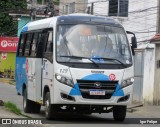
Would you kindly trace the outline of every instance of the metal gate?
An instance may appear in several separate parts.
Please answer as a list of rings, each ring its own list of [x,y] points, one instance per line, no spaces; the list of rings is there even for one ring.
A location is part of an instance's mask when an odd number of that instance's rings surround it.
[[[143,73],[144,69],[143,71],[144,67],[144,50],[137,50],[135,51],[134,62],[134,79],[135,79],[133,87],[133,103],[142,103],[143,101]]]

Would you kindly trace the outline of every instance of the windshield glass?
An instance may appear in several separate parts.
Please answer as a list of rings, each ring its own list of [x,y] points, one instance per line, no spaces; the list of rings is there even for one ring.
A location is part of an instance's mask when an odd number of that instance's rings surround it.
[[[57,50],[57,61],[60,62],[79,62],[81,63],[92,62],[83,58],[89,58],[91,59],[96,61],[94,62],[104,63],[108,63],[119,64],[119,62],[111,60],[114,59],[119,60],[121,63],[126,64],[131,64],[132,62],[130,50],[127,38],[123,28],[107,26],[97,25],[86,25],[81,24],[77,25],[59,25],[57,29],[57,44],[56,42]],[[75,59],[75,57],[70,57],[72,56],[83,57],[82,59]],[[104,59],[106,58],[113,58],[111,59]]]

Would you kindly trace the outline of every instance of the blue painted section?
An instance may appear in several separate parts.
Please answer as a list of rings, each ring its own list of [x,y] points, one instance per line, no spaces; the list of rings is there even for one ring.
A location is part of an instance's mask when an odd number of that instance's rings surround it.
[[[21,58],[17,57],[16,60],[16,69],[15,73],[16,79],[16,88],[19,93],[22,94],[22,86],[24,82],[27,86],[28,82],[28,77],[27,79],[25,64],[26,66],[26,58],[22,58],[21,56]]]
[[[120,88],[120,84],[118,82],[118,84],[115,91],[112,96],[124,96],[124,91]]]
[[[81,79],[81,80],[85,80],[100,81],[108,81],[109,79],[110,78],[106,75],[102,74],[92,74],[87,76],[86,76]],[[69,94],[70,95],[71,95],[74,96],[72,95],[77,96],[81,96],[81,93],[79,88],[78,83],[75,83],[74,87],[72,88]],[[119,82],[118,84],[115,91],[112,96],[124,96],[124,92],[123,91],[120,87],[120,86]]]
[[[72,88],[69,94],[70,95],[77,95],[78,96],[79,95],[80,97],[81,93],[77,82],[74,86],[74,88]]]
[[[27,32],[28,30],[28,26],[27,25],[23,27],[25,28],[22,29],[22,32]]]

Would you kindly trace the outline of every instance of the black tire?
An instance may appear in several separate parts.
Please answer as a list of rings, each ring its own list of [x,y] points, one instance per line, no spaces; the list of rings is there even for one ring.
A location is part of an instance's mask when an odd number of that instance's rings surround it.
[[[89,112],[84,114],[88,115],[91,115],[93,113]]]
[[[91,115],[93,113],[89,112],[77,112],[77,114],[84,115]]]
[[[32,108],[32,112],[35,113],[40,113],[41,105],[35,102],[32,102],[33,107]]]
[[[23,108],[25,113],[31,113],[32,109],[31,105],[32,107],[32,101],[28,100],[27,97],[27,91],[28,90],[24,89],[23,98]]]
[[[54,106],[55,105],[51,105],[50,96],[50,92],[47,92],[45,96],[45,113],[46,119],[50,120],[55,118],[56,114],[56,110]]]
[[[127,108],[126,106],[114,106],[113,109],[113,116],[115,121],[123,122],[125,120]]]

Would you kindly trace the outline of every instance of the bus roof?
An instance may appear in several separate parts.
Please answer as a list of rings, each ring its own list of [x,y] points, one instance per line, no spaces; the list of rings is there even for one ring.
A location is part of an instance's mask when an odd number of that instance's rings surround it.
[[[57,24],[98,24],[109,25],[121,27],[123,26],[112,18],[108,17],[96,16],[87,14],[83,14],[75,13],[76,14],[72,14],[60,16],[48,18],[44,19],[31,22],[27,24],[23,27],[22,32],[24,32],[34,30],[46,28],[53,27],[52,24],[53,23],[55,22]]]
[[[73,14],[65,15],[57,17],[57,23],[60,24],[73,24],[82,23],[97,24],[104,24],[120,26],[122,27],[122,25],[113,19],[114,18],[108,17],[97,16],[86,14],[77,13]]]

